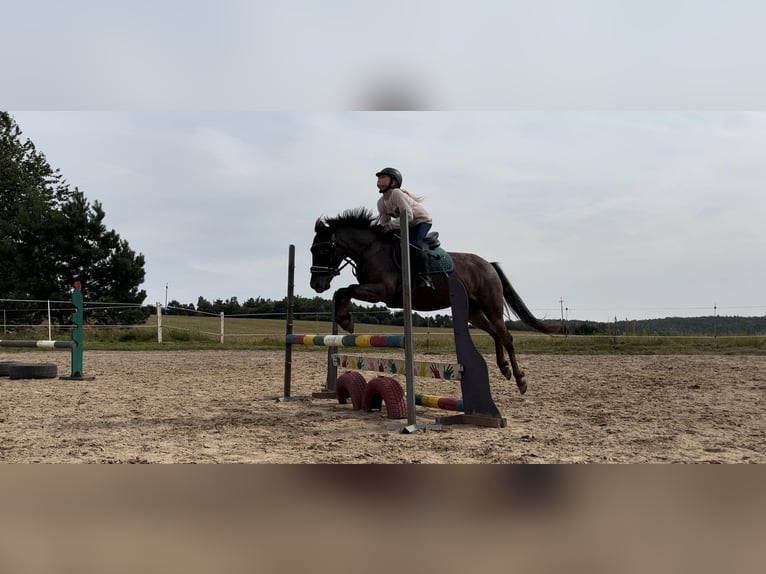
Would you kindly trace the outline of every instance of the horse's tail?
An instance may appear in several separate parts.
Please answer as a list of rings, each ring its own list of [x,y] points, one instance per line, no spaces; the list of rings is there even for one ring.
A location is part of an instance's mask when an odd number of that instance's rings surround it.
[[[550,334],[558,332],[560,328],[557,324],[546,324],[536,318],[526,306],[505,275],[497,262],[490,263],[497,273],[501,281],[505,301],[509,310],[520,320],[525,324],[543,333]]]

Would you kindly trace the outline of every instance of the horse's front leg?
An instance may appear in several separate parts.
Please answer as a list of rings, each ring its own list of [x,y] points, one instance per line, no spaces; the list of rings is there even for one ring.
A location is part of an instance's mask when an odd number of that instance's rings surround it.
[[[386,286],[379,284],[354,284],[345,288],[341,288],[336,291],[334,295],[335,309],[335,320],[341,328],[350,333],[354,333],[354,323],[350,313],[350,307],[351,299],[373,303],[385,302],[389,303],[391,295],[390,291]]]
[[[353,319],[350,314],[350,305],[351,299],[348,288],[342,288],[335,291],[333,298],[334,299],[335,315],[334,320],[343,329],[350,333],[354,333],[354,326]]]

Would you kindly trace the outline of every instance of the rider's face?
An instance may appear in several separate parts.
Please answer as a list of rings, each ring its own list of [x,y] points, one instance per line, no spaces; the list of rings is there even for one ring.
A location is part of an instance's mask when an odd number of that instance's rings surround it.
[[[386,175],[380,175],[377,179],[377,185],[378,189],[385,189],[389,187],[391,183],[391,179],[390,176]]]

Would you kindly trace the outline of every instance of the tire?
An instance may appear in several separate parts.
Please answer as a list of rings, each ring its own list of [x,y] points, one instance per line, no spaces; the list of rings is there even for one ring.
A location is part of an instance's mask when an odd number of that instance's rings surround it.
[[[348,399],[350,398],[354,410],[359,410],[362,408],[364,395],[367,384],[363,376],[359,372],[349,371],[341,375],[336,382],[336,395],[340,404],[346,404]]]
[[[400,383],[395,379],[388,377],[378,377],[369,381],[364,395],[363,406],[364,411],[369,412],[382,409],[382,404],[385,404],[388,419],[401,419],[407,417],[407,409],[405,393]]]
[[[9,376],[9,369],[10,365],[16,364],[16,362],[12,361],[0,361],[0,377],[5,377]]]
[[[57,375],[57,365],[54,363],[15,363],[8,366],[8,374],[11,379],[38,379],[55,378]]]

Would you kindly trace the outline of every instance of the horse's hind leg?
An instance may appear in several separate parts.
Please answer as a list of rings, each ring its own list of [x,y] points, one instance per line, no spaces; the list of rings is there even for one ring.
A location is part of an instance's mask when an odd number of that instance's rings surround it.
[[[498,367],[503,375],[508,379],[515,378],[518,387],[521,394],[526,393],[527,387],[524,373],[520,368],[516,360],[512,336],[508,331],[503,320],[490,320],[481,309],[477,305],[471,304],[469,310],[469,315],[471,323],[476,327],[485,331],[492,336],[495,343],[496,358]],[[505,356],[505,349],[509,354],[510,362]]]

